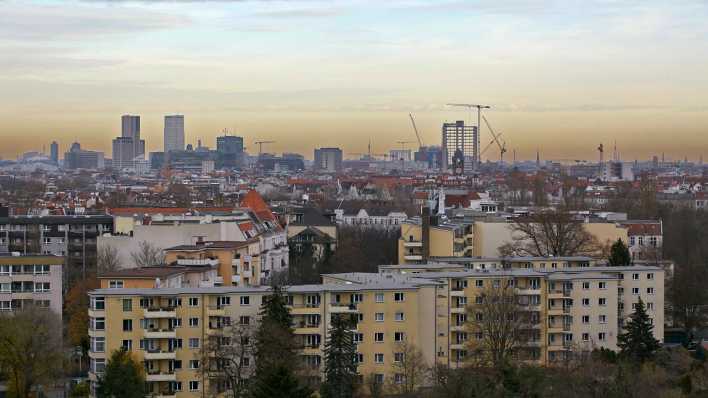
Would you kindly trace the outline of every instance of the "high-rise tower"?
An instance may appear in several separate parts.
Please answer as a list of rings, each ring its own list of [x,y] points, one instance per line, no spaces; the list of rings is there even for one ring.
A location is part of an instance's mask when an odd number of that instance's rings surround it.
[[[184,150],[185,146],[184,119],[184,115],[169,115],[164,117],[164,152],[167,153],[170,151]]]

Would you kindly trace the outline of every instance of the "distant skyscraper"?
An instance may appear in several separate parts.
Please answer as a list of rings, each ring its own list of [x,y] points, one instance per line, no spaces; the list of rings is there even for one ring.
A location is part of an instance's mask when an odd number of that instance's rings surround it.
[[[217,168],[234,168],[241,167],[243,159],[243,137],[235,136],[224,135],[224,136],[217,137],[217,153],[218,155]]]
[[[470,173],[474,171],[476,164],[478,160],[476,156],[478,152],[477,143],[477,127],[465,125],[464,121],[457,121],[454,123],[444,123],[442,127],[442,133],[443,169],[446,170],[452,168],[455,173]]]
[[[69,169],[102,169],[104,166],[104,156],[103,152],[89,151],[81,149],[80,144],[75,141],[71,146],[69,151],[64,154],[64,168]]]
[[[136,169],[136,161],[144,161],[145,153],[145,141],[140,138],[140,117],[132,115],[123,115],[121,118],[122,125],[121,136],[114,139],[112,143],[113,157],[112,162],[113,168],[120,169],[128,168],[132,169]]]
[[[135,138],[140,139],[140,116],[130,115],[124,115],[121,117],[122,125],[122,132],[121,136],[124,137]]]
[[[164,117],[164,152],[166,153],[170,151],[184,150],[185,146],[184,119],[184,115],[169,115]]]
[[[59,158],[59,144],[55,141],[53,141],[50,146],[50,158],[53,163],[58,164]]]
[[[341,170],[342,164],[342,153],[341,149],[337,148],[320,148],[314,150],[314,169],[321,170],[331,172],[335,172]]]

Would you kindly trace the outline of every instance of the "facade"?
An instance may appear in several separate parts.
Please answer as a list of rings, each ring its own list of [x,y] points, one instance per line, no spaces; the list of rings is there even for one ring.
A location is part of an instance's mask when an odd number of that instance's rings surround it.
[[[383,267],[379,273],[352,273],[323,275],[322,284],[291,286],[284,291],[293,319],[294,333],[299,343],[299,356],[313,384],[322,380],[325,367],[324,346],[332,316],[342,314],[353,315],[358,322],[352,332],[357,348],[358,374],[374,376],[381,383],[399,383],[403,381],[402,354],[409,346],[419,350],[426,365],[443,364],[454,368],[466,365],[466,360],[474,354],[479,335],[467,317],[476,314],[473,304],[488,289],[507,286],[512,290],[518,304],[514,311],[529,320],[519,327],[525,332],[514,351],[517,360],[541,365],[561,364],[567,359],[600,347],[617,351],[617,337],[633,306],[641,298],[647,305],[657,339],[663,340],[663,271],[657,267],[572,267],[553,269],[518,268],[473,270],[458,269],[456,265],[429,264],[429,269],[421,265],[413,275],[392,266]],[[210,336],[219,336],[230,325],[256,330],[259,308],[269,287],[231,287],[208,288],[103,288],[90,293],[91,380],[93,385],[105,367],[106,356],[118,348],[126,347],[143,363],[147,372],[147,392],[157,395],[183,397],[223,396],[220,386],[199,374],[200,348]],[[255,369],[251,353],[246,353],[247,375]]]
[[[50,146],[50,159],[54,164],[58,164],[59,162],[59,145],[56,141],[52,141],[51,145]]]
[[[243,163],[244,150],[243,137],[225,135],[217,137],[217,149],[218,157],[217,168],[241,168]]]
[[[476,126],[465,125],[464,121],[457,121],[454,123],[444,123],[442,127],[442,152],[443,170],[447,170],[452,169],[454,174],[466,174],[471,172],[476,169],[476,164],[478,161],[477,155],[479,150],[477,137],[478,133]]]
[[[126,169],[134,169],[144,167],[140,163],[145,161],[145,141],[140,138],[140,116],[124,115],[121,118],[121,136],[116,138],[112,142],[112,167],[119,170]]]
[[[69,169],[100,169],[104,168],[104,156],[103,152],[82,150],[79,143],[75,142],[72,145],[69,151],[64,154],[64,168]]]
[[[62,288],[62,274],[64,263],[64,258],[53,255],[25,255],[15,252],[13,253],[0,253],[0,311],[10,311],[23,308],[29,305],[33,305],[43,308],[48,308],[61,317],[63,301]]]
[[[320,148],[314,150],[314,169],[329,172],[336,172],[342,169],[342,150],[339,148]]]
[[[649,220],[629,220],[621,222],[621,225],[627,228],[628,234],[628,241],[624,241],[629,250],[633,260],[661,260],[661,255],[663,243],[663,224],[661,220],[657,221]]]
[[[97,238],[105,233],[111,233],[113,229],[113,220],[111,216],[101,215],[87,215],[85,216],[16,216],[0,217],[0,252],[18,252],[24,255],[31,254],[40,254],[60,256],[64,258],[63,274],[66,282],[71,282],[86,275],[96,272]]]
[[[166,153],[172,151],[181,151],[185,149],[184,115],[169,115],[164,117],[164,142],[163,140],[164,147],[163,151]]]
[[[378,228],[397,228],[408,219],[406,213],[399,211],[381,211],[380,209],[373,208],[369,209],[360,209],[355,212],[347,212],[343,209],[335,209],[335,220],[338,225],[367,227]]]
[[[258,167],[265,170],[278,172],[283,171],[293,171],[304,170],[305,167],[304,162],[304,157],[301,155],[293,153],[283,153],[281,157],[278,157],[271,154],[262,153],[258,155],[257,163]]]
[[[200,288],[213,287],[217,285],[217,269],[212,261],[189,261],[187,265],[180,265],[179,261],[174,264],[120,270],[102,273],[98,277],[101,289],[112,288],[187,288],[191,287]]]

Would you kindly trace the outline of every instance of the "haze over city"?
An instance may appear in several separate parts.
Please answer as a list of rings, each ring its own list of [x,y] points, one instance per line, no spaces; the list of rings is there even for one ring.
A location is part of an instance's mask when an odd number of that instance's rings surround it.
[[[111,140],[120,134],[120,114],[140,114],[147,151],[161,150],[164,114],[185,114],[186,141],[195,144],[198,138],[211,148],[224,128],[243,137],[250,152],[256,139],[275,140],[268,152],[298,151],[310,159],[313,147],[338,146],[347,154],[366,152],[369,139],[378,153],[398,147],[397,141],[416,141],[407,114],[414,113],[425,145],[439,145],[441,123],[470,117],[466,111],[444,105],[452,101],[491,104],[486,115],[520,159],[535,159],[538,147],[542,158],[597,159],[596,145],[616,142],[623,160],[647,159],[665,152],[667,159],[696,159],[708,153],[708,24],[708,6],[704,1],[664,2],[545,2],[517,0],[500,5],[495,1],[312,1],[156,1],[0,2],[0,102],[1,158],[11,159],[26,151],[47,149],[52,139],[60,142],[62,154],[75,139],[85,148],[110,152]],[[489,141],[483,128],[481,141]]]

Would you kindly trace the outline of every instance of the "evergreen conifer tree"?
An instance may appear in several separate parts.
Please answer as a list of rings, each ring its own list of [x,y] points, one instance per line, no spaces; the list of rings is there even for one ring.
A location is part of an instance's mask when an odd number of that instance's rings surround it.
[[[628,248],[620,238],[611,246],[608,262],[610,266],[626,266],[630,265],[632,260],[631,255]]]
[[[100,398],[143,398],[145,395],[145,379],[143,369],[140,363],[135,360],[129,352],[124,349],[120,349],[113,352],[110,357],[106,366],[104,374],[99,380],[97,390],[97,396]]]
[[[354,324],[353,320],[343,316],[338,316],[332,315],[330,334],[325,346],[324,352],[325,356],[325,381],[320,390],[322,398],[353,398],[356,387],[357,368],[356,359],[356,347],[353,341],[351,329],[353,328]]]
[[[638,362],[643,362],[647,360],[652,359],[655,353],[660,347],[659,341],[653,337],[653,326],[651,323],[644,304],[640,298],[630,319],[626,324],[624,328],[626,331],[618,336],[618,346],[621,350],[620,355],[633,361]]]

